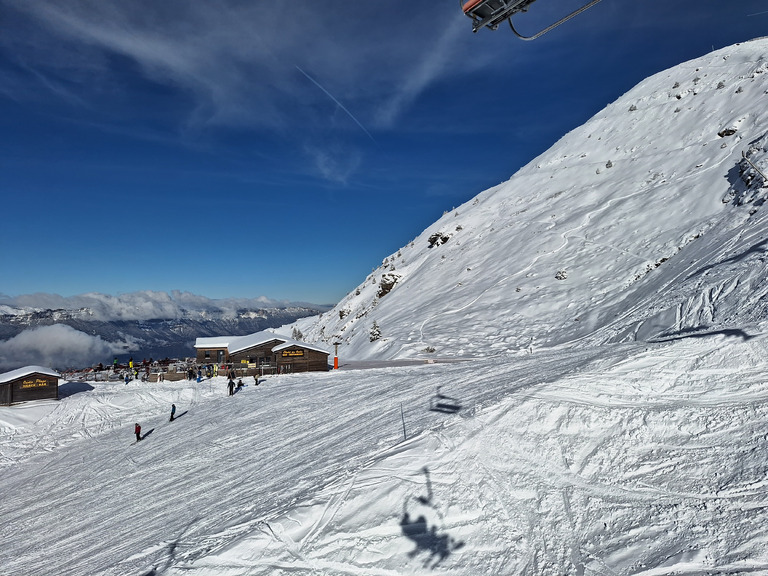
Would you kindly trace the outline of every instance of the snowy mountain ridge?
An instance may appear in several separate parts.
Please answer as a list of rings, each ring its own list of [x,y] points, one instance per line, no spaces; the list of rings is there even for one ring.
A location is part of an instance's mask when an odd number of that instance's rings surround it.
[[[350,358],[483,356],[516,353],[531,344],[550,346],[585,338],[592,343],[654,338],[694,329],[722,329],[754,323],[764,316],[765,274],[755,263],[764,261],[761,207],[768,193],[763,175],[768,169],[768,123],[763,103],[768,86],[768,41],[760,39],[716,51],[648,78],[520,170],[510,180],[481,193],[463,205],[449,211],[406,246],[386,259],[361,285],[321,318],[303,319],[295,323],[306,341],[343,342],[341,349]],[[473,338],[474,329],[480,326],[491,338]],[[742,306],[746,298],[757,306]]]

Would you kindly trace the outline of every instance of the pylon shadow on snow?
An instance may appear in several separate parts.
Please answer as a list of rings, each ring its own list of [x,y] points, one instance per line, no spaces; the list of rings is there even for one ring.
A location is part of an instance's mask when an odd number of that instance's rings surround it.
[[[403,515],[400,524],[403,535],[415,544],[416,548],[408,553],[409,558],[414,558],[423,554],[427,554],[422,566],[433,569],[452,554],[451,553],[463,547],[465,542],[458,542],[445,532],[443,515],[434,503],[428,469],[424,467],[423,471],[426,478],[427,496],[412,496],[406,499],[403,505]]]

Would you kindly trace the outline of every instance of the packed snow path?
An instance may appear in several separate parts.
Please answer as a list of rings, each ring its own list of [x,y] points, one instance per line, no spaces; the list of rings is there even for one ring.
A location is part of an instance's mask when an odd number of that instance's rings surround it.
[[[226,380],[153,384],[73,383],[64,385],[60,402],[1,408],[0,574],[77,575],[434,574],[674,574],[768,572],[767,520],[768,386],[765,382],[766,339],[757,333],[741,338],[721,335],[646,345],[618,345],[589,349],[540,350],[503,359],[271,377],[227,397]],[[133,423],[140,422],[146,439],[133,445]],[[168,422],[171,402],[177,404],[177,421]],[[429,410],[440,402],[444,411]]]

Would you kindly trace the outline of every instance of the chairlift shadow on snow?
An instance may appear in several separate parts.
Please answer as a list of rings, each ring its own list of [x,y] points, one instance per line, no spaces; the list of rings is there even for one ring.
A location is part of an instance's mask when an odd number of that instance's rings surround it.
[[[441,386],[437,386],[436,394],[430,398],[429,405],[429,410],[432,411],[450,414],[458,413],[462,407],[457,399],[442,394],[440,391]]]
[[[465,545],[463,541],[458,542],[447,534],[444,525],[444,517],[434,502],[428,468],[424,467],[423,472],[426,478],[427,496],[412,496],[406,499],[403,505],[403,515],[400,524],[403,535],[416,544],[416,548],[407,554],[409,558],[414,558],[424,553],[428,554],[423,563],[424,567],[434,569],[452,553]]]

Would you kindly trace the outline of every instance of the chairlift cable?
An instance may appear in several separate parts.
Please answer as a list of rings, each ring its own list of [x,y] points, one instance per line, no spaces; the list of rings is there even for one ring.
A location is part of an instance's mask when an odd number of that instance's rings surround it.
[[[601,0],[590,0],[592,1],[561,19],[536,34],[532,36],[523,36],[516,30],[512,22],[512,17],[508,18],[511,29],[516,36],[522,40],[531,41],[540,37],[574,17],[585,11],[599,2]]]

